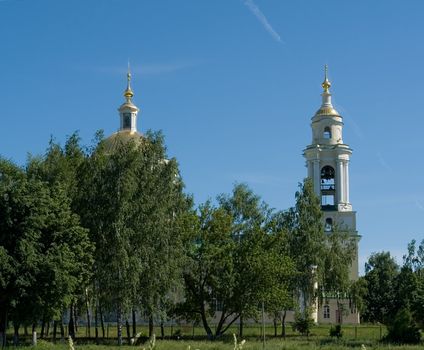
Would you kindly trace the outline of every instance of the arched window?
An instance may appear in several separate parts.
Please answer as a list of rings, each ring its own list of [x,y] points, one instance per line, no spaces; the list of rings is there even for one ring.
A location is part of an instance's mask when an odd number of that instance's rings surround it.
[[[324,129],[323,138],[326,139],[330,139],[331,137],[331,128],[329,127],[325,127]]]
[[[333,227],[333,222],[332,218],[326,218],[324,227],[324,231],[327,232],[331,232]]]
[[[336,205],[335,204],[335,172],[333,167],[326,165],[321,170],[321,204],[323,208]]]

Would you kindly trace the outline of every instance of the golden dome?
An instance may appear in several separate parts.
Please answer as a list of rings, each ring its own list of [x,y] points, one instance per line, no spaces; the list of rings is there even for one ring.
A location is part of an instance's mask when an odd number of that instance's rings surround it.
[[[315,114],[315,116],[340,116],[340,115],[332,106],[330,107],[326,106],[322,106]]]
[[[111,153],[115,151],[119,146],[126,144],[133,141],[134,146],[138,148],[141,147],[145,140],[143,135],[136,131],[131,132],[130,130],[121,130],[114,133],[107,138],[103,142],[104,148],[107,153]]]

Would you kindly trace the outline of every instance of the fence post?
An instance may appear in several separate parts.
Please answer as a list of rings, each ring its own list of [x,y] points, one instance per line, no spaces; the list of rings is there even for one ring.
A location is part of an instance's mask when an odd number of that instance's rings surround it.
[[[382,327],[380,323],[380,336],[379,338],[381,341],[382,337]]]
[[[107,340],[109,337],[109,322],[107,325]]]
[[[355,341],[357,338],[357,326],[355,326]]]

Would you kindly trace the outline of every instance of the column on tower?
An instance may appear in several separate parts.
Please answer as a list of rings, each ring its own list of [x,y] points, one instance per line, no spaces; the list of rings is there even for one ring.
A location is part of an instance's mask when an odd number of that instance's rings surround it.
[[[346,203],[350,203],[349,192],[349,163],[347,160],[345,163],[345,173],[346,189],[346,195],[345,199]]]
[[[321,193],[320,188],[320,163],[319,159],[314,159],[313,162],[313,166],[314,178],[313,176],[314,182],[314,191],[317,196],[320,197]]]
[[[342,162],[340,159],[336,159],[336,204],[338,204],[342,202],[343,201],[343,197],[342,193],[343,189],[341,178],[342,180]]]
[[[308,177],[308,178],[312,179],[313,177],[313,169],[312,162],[308,160],[306,163],[307,163]]]

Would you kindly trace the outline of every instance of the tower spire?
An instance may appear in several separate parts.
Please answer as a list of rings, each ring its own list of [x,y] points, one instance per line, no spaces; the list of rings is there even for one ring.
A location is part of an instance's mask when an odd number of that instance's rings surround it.
[[[325,64],[325,73],[324,80],[322,84],[322,88],[323,87],[325,93],[329,93],[329,89],[331,86],[331,84],[329,80],[328,79],[328,66],[329,65]]]
[[[124,96],[129,104],[130,102],[131,104],[131,100],[134,95],[134,94],[131,88],[131,79],[130,62],[128,61],[127,79],[127,87],[125,91],[124,92]]]

